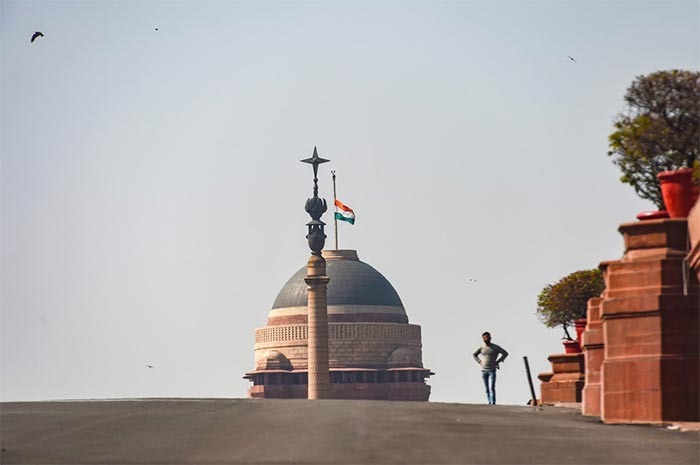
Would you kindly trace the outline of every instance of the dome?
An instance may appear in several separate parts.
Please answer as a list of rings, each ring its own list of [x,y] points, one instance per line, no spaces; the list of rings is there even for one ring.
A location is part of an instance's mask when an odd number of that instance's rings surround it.
[[[326,273],[329,278],[326,296],[327,308],[327,334],[314,333],[308,323],[308,286],[305,281],[307,266],[300,268],[280,290],[269,313],[267,325],[255,330],[255,370],[243,376],[253,383],[248,392],[250,398],[308,398],[310,382],[314,373],[312,341],[322,343],[327,349],[327,363],[330,383],[328,387],[331,398],[342,399],[428,401],[431,387],[425,382],[433,373],[422,365],[421,326],[410,324],[400,297],[389,281],[373,267],[359,260],[356,250],[324,250],[322,254],[326,263]],[[323,292],[317,290],[317,299],[323,298]],[[319,263],[318,257],[314,257],[314,265]]]
[[[327,300],[329,321],[366,321],[407,323],[408,319],[400,297],[392,285],[381,273],[371,266],[359,260],[356,250],[325,250],[321,253],[326,260],[326,273],[330,278],[327,293]],[[284,324],[291,323],[290,318],[296,315],[306,318],[307,296],[307,285],[304,280],[308,269],[304,266],[295,273],[282,288],[274,301],[270,315],[270,323],[275,325],[275,319],[284,316]],[[302,321],[297,318],[297,323]]]

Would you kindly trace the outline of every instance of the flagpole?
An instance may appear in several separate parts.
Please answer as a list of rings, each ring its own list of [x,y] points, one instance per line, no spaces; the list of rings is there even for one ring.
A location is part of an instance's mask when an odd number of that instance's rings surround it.
[[[335,250],[338,250],[338,237],[337,218],[335,214],[335,211],[338,209],[335,207],[336,195],[336,179],[335,170],[333,170],[332,172],[331,170],[333,183],[334,206],[334,223],[335,243]]]

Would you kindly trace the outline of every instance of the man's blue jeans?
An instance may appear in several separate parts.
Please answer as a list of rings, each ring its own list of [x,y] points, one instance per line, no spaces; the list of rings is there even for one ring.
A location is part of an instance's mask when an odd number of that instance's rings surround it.
[[[496,371],[482,371],[482,377],[486,391],[488,403],[491,404],[496,404],[496,392],[495,388],[496,380]]]

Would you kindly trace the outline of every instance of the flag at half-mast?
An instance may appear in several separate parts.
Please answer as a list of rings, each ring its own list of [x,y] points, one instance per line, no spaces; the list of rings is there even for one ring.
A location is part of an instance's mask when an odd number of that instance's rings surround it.
[[[355,215],[353,210],[349,207],[345,205],[341,202],[335,198],[335,207],[336,205],[335,218],[338,220],[346,221],[350,223],[350,224],[354,224],[355,220]]]

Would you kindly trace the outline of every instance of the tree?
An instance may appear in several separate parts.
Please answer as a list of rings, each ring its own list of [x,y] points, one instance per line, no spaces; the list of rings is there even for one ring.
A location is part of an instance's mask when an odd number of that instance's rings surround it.
[[[573,340],[568,331],[568,327],[572,326],[575,319],[586,318],[587,303],[590,298],[599,296],[605,288],[602,272],[597,269],[577,271],[566,276],[556,283],[547,285],[538,296],[537,314],[541,321],[548,327],[562,326],[566,339]]]
[[[627,107],[625,113],[618,115],[614,121],[615,130],[609,137],[609,156],[613,156],[613,163],[620,167],[622,174],[621,181],[633,186],[639,197],[652,201],[661,211],[664,206],[656,174],[663,171],[700,166],[700,72],[673,70],[655,72],[645,76],[641,75],[634,80],[624,96]]]

